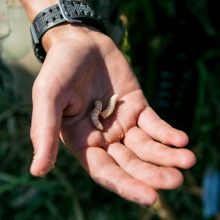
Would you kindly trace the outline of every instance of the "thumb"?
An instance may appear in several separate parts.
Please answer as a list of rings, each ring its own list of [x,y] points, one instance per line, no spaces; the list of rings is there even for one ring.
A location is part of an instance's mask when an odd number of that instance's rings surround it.
[[[42,78],[36,80],[33,89],[33,107],[31,129],[31,138],[34,148],[34,155],[30,170],[31,174],[35,176],[43,176],[50,171],[53,167],[57,157],[59,142],[59,136],[62,114],[63,110],[61,100],[58,96],[58,91],[55,84],[48,80],[42,80]]]

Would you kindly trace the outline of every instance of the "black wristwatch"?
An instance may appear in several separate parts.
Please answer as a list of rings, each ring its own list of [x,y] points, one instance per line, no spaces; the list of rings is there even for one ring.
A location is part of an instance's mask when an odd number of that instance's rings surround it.
[[[44,34],[50,29],[54,27],[64,23],[83,24],[94,27],[99,30],[105,34],[107,34],[106,28],[102,22],[101,18],[97,15],[95,11],[88,3],[80,1],[70,0],[59,0],[59,3],[48,8],[42,11],[37,15],[32,24],[30,29],[33,43],[34,52],[36,56],[40,62],[44,62],[46,56],[46,52],[43,47],[41,41]]]

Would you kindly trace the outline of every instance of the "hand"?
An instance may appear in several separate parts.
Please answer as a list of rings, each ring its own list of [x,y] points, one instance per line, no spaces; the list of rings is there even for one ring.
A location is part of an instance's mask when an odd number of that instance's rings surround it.
[[[98,183],[128,200],[141,204],[153,204],[157,197],[157,189],[172,189],[178,187],[183,181],[182,173],[176,168],[190,168],[195,162],[195,156],[191,151],[182,148],[189,142],[186,134],[173,128],[160,118],[149,106],[128,63],[122,54],[110,38],[96,31],[82,27],[67,25],[52,29],[45,35],[44,44],[48,51],[47,57],[33,87],[33,111],[31,131],[31,136],[35,151],[35,156],[31,168],[31,173],[36,176],[45,175],[53,166],[56,160],[59,141],[59,135],[67,148],[78,160],[93,179]],[[90,116],[95,100],[101,100],[105,107],[111,96],[116,93],[120,95],[113,115],[102,121],[105,130],[101,131],[94,128],[90,120]]]

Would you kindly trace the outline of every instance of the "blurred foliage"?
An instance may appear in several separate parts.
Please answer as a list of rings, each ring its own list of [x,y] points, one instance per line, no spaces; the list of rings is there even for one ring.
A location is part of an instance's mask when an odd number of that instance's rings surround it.
[[[88,220],[158,220],[185,220],[206,219],[203,214],[202,199],[202,181],[205,169],[209,166],[219,168],[220,107],[219,103],[220,97],[220,67],[219,14],[220,2],[212,0],[184,0],[180,1],[170,0],[127,0],[121,2],[121,17],[126,26],[126,32],[123,49],[137,75],[150,103],[163,118],[175,126],[186,131],[190,136],[190,148],[196,152],[198,161],[196,166],[189,171],[184,172],[185,182],[181,188],[171,191],[161,192],[160,199],[154,207],[140,207],[126,201],[96,185],[88,176],[79,165],[65,150],[62,145],[56,167],[48,176],[39,179],[31,176],[28,171],[32,155],[32,148],[29,137],[30,119],[31,115],[30,106],[22,106],[10,86],[12,79],[9,69],[0,60],[0,125],[1,129],[0,136],[0,219],[27,220],[49,219]],[[212,219],[219,219],[218,214]]]
[[[219,25],[218,21],[220,16],[218,12],[220,6],[220,2],[204,0],[200,1],[190,0],[179,1],[171,0],[158,0],[144,1],[125,1],[123,7],[123,12],[129,21],[127,27],[129,33],[128,37],[130,57],[131,63],[139,77],[143,89],[150,103],[160,116],[176,127],[185,130],[190,136],[190,142],[189,146],[197,155],[197,165],[189,171],[184,172],[185,178],[185,183],[180,189],[169,192],[163,192],[162,195],[165,206],[165,210],[169,210],[169,217],[159,217],[158,213],[149,218],[149,209],[146,210],[147,219],[182,219],[186,220],[195,219],[204,219],[202,203],[202,183],[205,171],[209,166],[219,170],[220,156],[219,151],[220,121],[220,89],[219,85],[220,81],[220,71],[219,60],[220,56]],[[219,219],[218,213],[213,218]]]

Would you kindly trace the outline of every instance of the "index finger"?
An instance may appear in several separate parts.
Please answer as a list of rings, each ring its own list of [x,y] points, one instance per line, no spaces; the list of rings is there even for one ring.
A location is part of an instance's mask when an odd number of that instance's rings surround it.
[[[174,128],[166,122],[160,118],[150,106],[147,106],[140,114],[137,122],[138,126],[154,139],[162,143],[167,145],[179,147],[183,147],[188,144],[188,136],[184,132]]]

